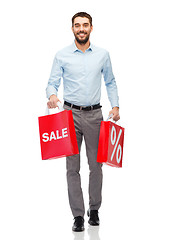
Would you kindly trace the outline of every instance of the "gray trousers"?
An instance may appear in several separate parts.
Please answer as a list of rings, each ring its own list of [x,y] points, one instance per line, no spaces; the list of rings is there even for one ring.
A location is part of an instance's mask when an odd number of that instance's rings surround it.
[[[70,156],[66,158],[67,176],[69,202],[73,216],[84,216],[85,212],[83,194],[81,186],[81,179],[79,171],[80,171],[80,154],[82,141],[84,136],[86,149],[86,153],[88,161],[90,173],[89,176],[89,208],[92,210],[98,210],[101,205],[102,195],[101,197],[102,185],[102,164],[96,162],[97,156],[98,144],[100,128],[100,125],[103,118],[101,109],[97,109],[88,111],[80,110],[64,105],[64,109],[72,110],[76,134],[79,151],[79,155]]]

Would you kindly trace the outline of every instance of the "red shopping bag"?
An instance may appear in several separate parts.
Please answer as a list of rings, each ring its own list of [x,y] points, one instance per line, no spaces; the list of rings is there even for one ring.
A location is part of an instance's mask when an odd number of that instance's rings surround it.
[[[101,123],[99,139],[98,150],[97,158],[97,162],[104,163],[114,167],[122,167],[123,148],[124,136],[124,128],[110,121],[102,121]]]
[[[69,156],[74,155],[79,153],[78,148],[75,130],[72,112],[71,110],[64,110],[64,111],[54,114],[38,117],[39,123],[39,132],[40,136],[41,152],[42,160],[53,159],[61,157]]]

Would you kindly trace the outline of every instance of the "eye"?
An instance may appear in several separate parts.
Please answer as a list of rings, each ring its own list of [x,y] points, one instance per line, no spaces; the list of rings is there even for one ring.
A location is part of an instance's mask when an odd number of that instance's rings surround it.
[[[90,24],[86,23],[85,22],[84,27],[88,27],[89,25]]]

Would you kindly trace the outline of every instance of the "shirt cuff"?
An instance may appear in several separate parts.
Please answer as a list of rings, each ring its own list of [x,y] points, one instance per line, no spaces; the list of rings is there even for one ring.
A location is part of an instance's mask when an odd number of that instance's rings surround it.
[[[57,96],[57,91],[53,86],[49,85],[46,89],[46,95],[48,99],[49,99],[52,94],[53,96],[53,94]]]
[[[115,100],[111,101],[111,106],[112,108],[117,107],[119,107],[119,103],[118,98],[117,100],[113,101]]]

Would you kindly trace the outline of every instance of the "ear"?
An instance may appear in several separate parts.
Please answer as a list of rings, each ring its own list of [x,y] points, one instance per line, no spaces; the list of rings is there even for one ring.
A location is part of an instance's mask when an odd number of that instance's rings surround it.
[[[91,33],[93,30],[93,24],[91,27]]]

